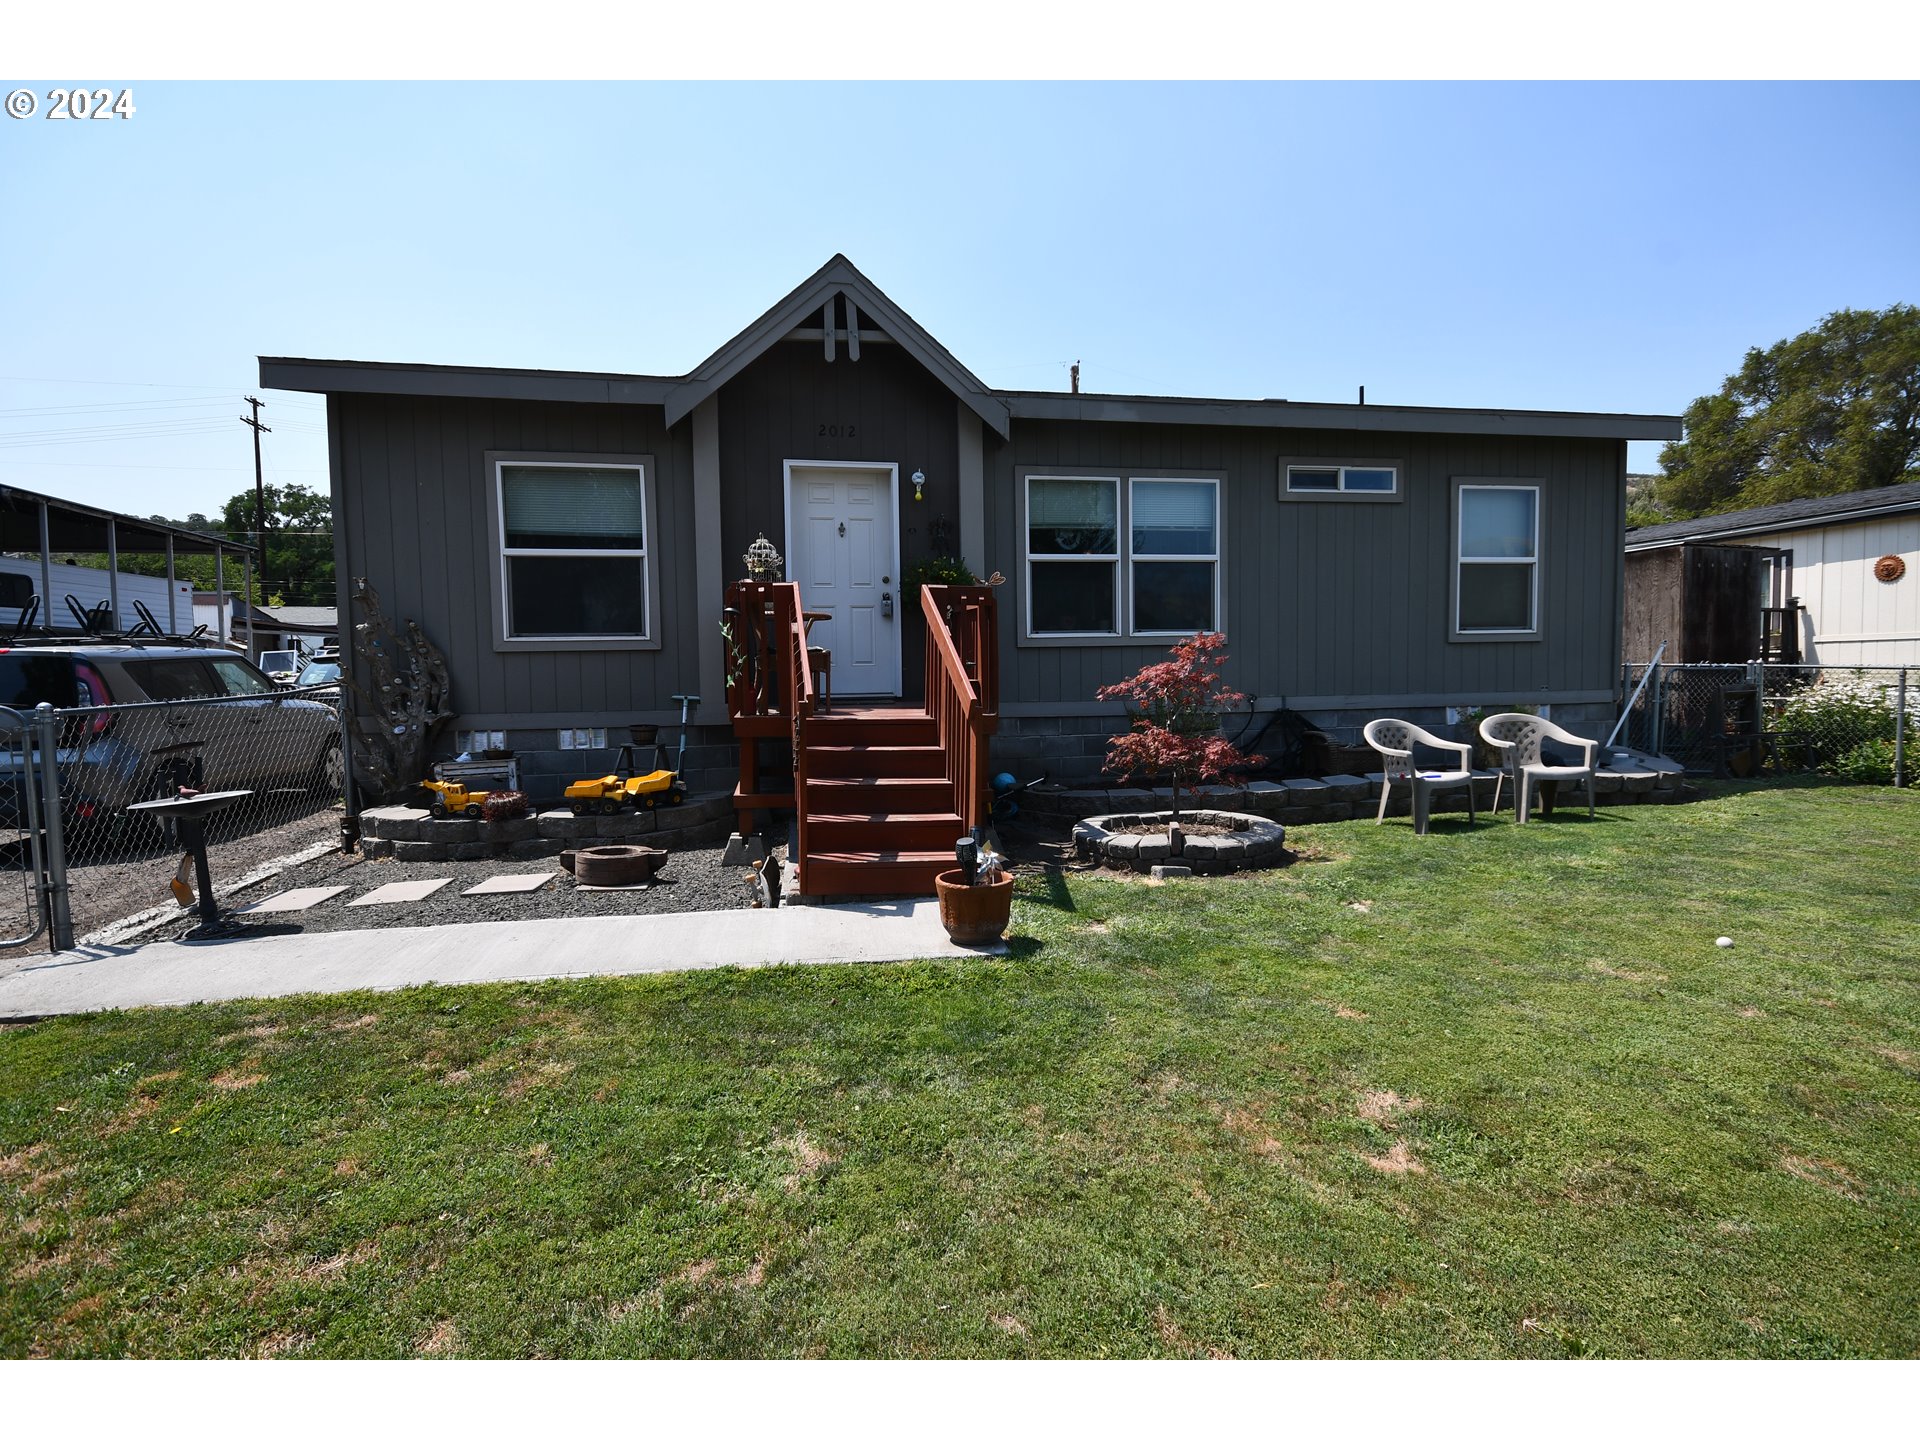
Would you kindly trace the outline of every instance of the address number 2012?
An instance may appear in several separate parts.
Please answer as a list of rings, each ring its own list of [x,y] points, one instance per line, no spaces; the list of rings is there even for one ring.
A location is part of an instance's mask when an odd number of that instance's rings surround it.
[[[830,422],[823,422],[819,424],[817,433],[819,437],[840,438],[855,438],[857,426],[851,424],[845,424]]]

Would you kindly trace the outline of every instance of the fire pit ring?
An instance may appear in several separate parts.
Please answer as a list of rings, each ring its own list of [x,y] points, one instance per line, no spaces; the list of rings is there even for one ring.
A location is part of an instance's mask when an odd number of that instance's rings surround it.
[[[627,887],[647,884],[668,860],[668,851],[655,847],[628,845],[607,845],[564,851],[560,859],[579,884],[600,887]]]
[[[1284,826],[1255,814],[1201,809],[1182,812],[1182,823],[1218,827],[1227,834],[1186,836],[1182,855],[1172,857],[1165,829],[1170,816],[1167,812],[1099,815],[1079,822],[1074,829],[1074,841],[1079,854],[1111,866],[1145,872],[1157,865],[1185,865],[1201,876],[1286,864]]]

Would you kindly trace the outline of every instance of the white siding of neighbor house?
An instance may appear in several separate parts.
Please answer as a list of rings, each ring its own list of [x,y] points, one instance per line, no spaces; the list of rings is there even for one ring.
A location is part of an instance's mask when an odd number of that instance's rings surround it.
[[[36,622],[70,630],[77,626],[64,600],[70,593],[84,609],[110,599],[109,571],[55,562],[50,567],[53,594],[42,597],[42,607]],[[164,578],[122,573],[118,577],[119,617],[123,630],[138,625],[140,617],[134,607],[136,599],[146,605],[163,628],[169,623],[167,603],[168,583]],[[27,575],[37,594],[43,581],[39,558],[0,557],[0,572]],[[191,583],[177,579],[175,621],[181,630],[190,629],[194,623],[193,590]],[[12,622],[13,613],[0,615],[0,621]]]
[[[1736,543],[1791,549],[1793,557],[1793,591],[1805,607],[1802,641],[1808,663],[1827,665],[1920,665],[1920,514],[1910,514],[1847,525],[1742,537]],[[1889,583],[1875,578],[1875,561],[1888,554],[1900,556],[1908,567],[1902,579]]]

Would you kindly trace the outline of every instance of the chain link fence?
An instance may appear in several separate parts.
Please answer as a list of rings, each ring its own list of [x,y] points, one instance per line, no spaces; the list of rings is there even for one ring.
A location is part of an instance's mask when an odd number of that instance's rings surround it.
[[[1920,667],[1838,667],[1752,663],[1741,665],[1662,665],[1656,670],[1633,703],[1621,736],[1628,745],[1681,762],[1692,772],[1734,778],[1764,774],[1817,773],[1864,783],[1904,784],[1912,779],[1911,735],[1914,703],[1909,681],[1920,681]],[[1644,671],[1630,666],[1624,677],[1625,694],[1632,695]]]
[[[181,858],[174,824],[127,808],[139,802],[174,797],[184,788],[248,793],[207,818],[208,856],[216,886],[228,885],[251,872],[338,844],[344,779],[337,691],[319,688],[217,698],[66,709],[53,712],[57,736],[57,772],[66,887],[76,939],[109,938],[116,926],[155,907],[178,908],[171,885]],[[11,766],[0,789],[9,848],[19,853],[26,821],[24,767],[36,757],[37,743],[0,747],[0,767]],[[37,899],[32,885],[0,884],[0,939],[31,931]]]

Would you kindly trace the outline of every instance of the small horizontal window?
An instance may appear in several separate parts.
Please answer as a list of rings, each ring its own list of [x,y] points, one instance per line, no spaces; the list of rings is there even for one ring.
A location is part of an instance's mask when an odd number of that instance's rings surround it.
[[[1397,468],[1392,466],[1358,465],[1290,465],[1286,467],[1285,487],[1289,493],[1350,493],[1391,494],[1397,492]]]

